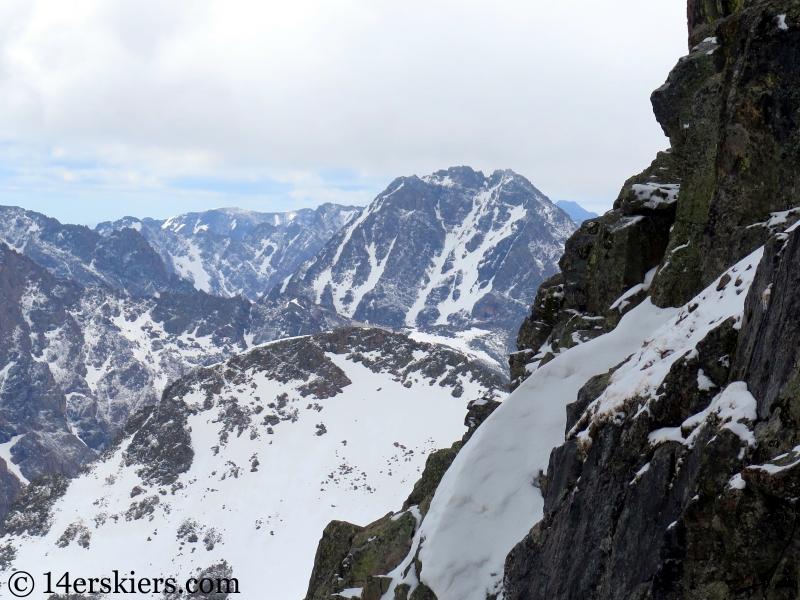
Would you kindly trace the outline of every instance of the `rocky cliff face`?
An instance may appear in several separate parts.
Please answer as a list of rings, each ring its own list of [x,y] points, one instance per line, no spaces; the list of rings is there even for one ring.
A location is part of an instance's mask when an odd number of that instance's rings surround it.
[[[407,328],[452,339],[465,348],[470,348],[503,365],[517,325],[529,308],[537,285],[554,272],[566,238],[576,228],[568,216],[522,177],[510,171],[497,171],[488,177],[467,167],[458,167],[423,177],[399,177],[358,216],[333,237],[320,253],[269,294],[268,301],[304,297],[333,312],[361,322],[396,328]]]
[[[564,253],[559,262],[561,272],[548,279],[539,289],[533,302],[531,314],[525,318],[517,337],[517,353],[512,355],[510,361],[512,379],[517,386],[530,372],[528,365],[543,366],[559,353],[604,334],[613,329],[623,315],[644,299],[665,253],[674,224],[682,175],[680,168],[683,163],[673,151],[662,152],[647,170],[626,182],[612,210],[597,218],[584,221],[579,229],[567,240]]]
[[[264,213],[232,208],[218,209],[175,216],[165,220],[127,218],[99,224],[95,230],[105,238],[112,238],[124,231],[139,231],[160,257],[169,273],[190,282],[197,290],[221,297],[243,296],[254,302],[312,257],[352,218],[360,213],[362,208],[325,203],[314,209],[304,209],[283,213]]]
[[[505,565],[504,594],[505,598],[789,598],[800,593],[795,497],[798,484],[797,422],[797,264],[799,200],[797,193],[800,98],[800,8],[795,2],[689,2],[691,54],[682,60],[652,97],[655,113],[671,142],[672,181],[679,185],[665,253],[657,260],[658,268],[637,294],[648,291],[660,306],[683,306],[672,327],[694,342],[677,347],[658,335],[657,355],[636,357],[588,381],[568,410],[566,443],[555,449],[542,479],[543,517],[509,555]],[[533,347],[547,336],[558,345],[566,330],[563,307],[577,304],[555,286],[541,290],[537,305],[520,334],[521,348]],[[741,312],[709,320],[714,327],[684,326],[708,310],[711,299],[729,294],[732,287],[743,303]],[[633,365],[653,374],[651,383],[632,384]],[[615,207],[622,208],[638,191],[629,181]],[[607,321],[612,306],[605,301],[591,312]]]
[[[649,293],[658,306],[680,306],[692,298],[731,265],[765,243],[769,237],[774,213],[793,209],[798,203],[795,191],[800,165],[797,142],[797,107],[800,103],[800,68],[794,58],[797,50],[791,3],[747,2],[716,2],[700,0],[689,2],[691,53],[680,60],[665,84],[652,94],[653,110],[672,146],[658,156],[649,169],[626,182],[610,214],[584,222],[578,234],[571,238],[560,264],[562,272],[542,287],[517,341],[520,354],[512,358],[512,377],[525,378],[524,364],[549,359],[549,355],[611,329],[623,314]]]

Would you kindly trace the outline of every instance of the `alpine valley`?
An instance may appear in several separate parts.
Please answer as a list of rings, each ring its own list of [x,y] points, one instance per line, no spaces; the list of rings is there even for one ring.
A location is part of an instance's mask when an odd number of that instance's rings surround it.
[[[301,598],[312,569],[319,531],[331,520],[373,520],[386,514],[412,491],[428,457],[474,430],[507,394],[507,355],[539,284],[555,273],[567,236],[576,229],[569,217],[522,177],[508,170],[488,176],[461,166],[427,176],[399,178],[367,208],[328,205],[281,214],[222,209],[176,216],[163,221],[127,217],[89,230],[15,207],[0,207],[0,290],[3,300],[0,385],[0,514],[3,518],[0,565],[6,571],[44,562],[71,573],[91,562],[98,577],[118,566],[185,579],[197,570],[235,575],[244,587],[278,598]],[[413,519],[388,520],[388,529],[414,527]]]
[[[647,169],[624,183],[611,211],[594,217],[565,204],[582,221],[580,227],[522,176],[507,170],[488,175],[463,167],[396,179],[365,209],[324,205],[316,210],[272,215],[224,209],[157,220],[127,218],[89,230],[14,208],[2,209],[0,384],[1,587],[18,570],[35,574],[38,596],[55,600],[102,592],[99,581],[119,573],[175,580],[181,589],[139,592],[140,597],[305,600],[781,600],[800,597],[800,368],[800,4],[795,0],[688,0],[688,51],[651,97],[654,114],[670,142]],[[235,581],[238,589],[189,595],[183,583],[189,578]],[[43,593],[45,572],[80,574],[85,586]]]

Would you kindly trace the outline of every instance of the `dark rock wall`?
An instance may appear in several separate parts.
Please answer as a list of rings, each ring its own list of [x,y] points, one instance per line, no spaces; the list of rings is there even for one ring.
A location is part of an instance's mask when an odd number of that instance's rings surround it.
[[[608,332],[616,326],[622,315],[644,299],[646,288],[634,295],[622,306],[611,307],[627,291],[645,281],[647,273],[659,265],[669,242],[671,228],[674,223],[676,206],[669,196],[672,186],[680,179],[677,174],[676,159],[669,151],[659,155],[649,168],[626,183],[613,209],[602,216],[584,221],[581,226],[567,241],[564,253],[559,262],[561,272],[545,281],[539,288],[529,316],[522,322],[517,339],[517,353],[510,355],[511,383],[515,387],[528,376],[525,366],[533,361],[543,365],[558,352]],[[644,193],[636,193],[633,186],[652,186]],[[546,343],[547,349],[537,353]]]
[[[702,1],[690,2],[692,53],[680,61],[663,86],[653,94],[654,110],[675,152],[686,161],[675,227],[671,235],[669,251],[688,244],[671,257],[670,268],[661,270],[654,281],[653,298],[660,305],[678,305],[687,301],[732,264],[765,242],[765,229],[748,227],[754,223],[767,220],[771,212],[789,209],[797,205],[796,189],[800,172],[800,132],[797,125],[800,106],[800,31],[796,25],[800,16],[796,2],[778,1]]]
[[[800,486],[800,384],[798,345],[800,334],[800,233],[782,233],[797,217],[770,220],[770,214],[800,205],[797,189],[800,103],[800,3],[783,1],[690,0],[689,9],[691,54],[681,61],[652,99],[655,113],[671,142],[672,180],[681,184],[667,246],[649,293],[662,306],[684,304],[739,259],[765,243],[764,255],[748,294],[740,331],[731,321],[720,324],[697,347],[696,353],[674,363],[647,414],[631,413],[592,428],[590,447],[573,436],[553,451],[541,488],[545,499],[544,517],[507,557],[504,586],[506,599],[650,599],[797,598],[800,594],[800,545],[796,503]],[[568,244],[562,267],[563,273],[541,287],[531,315],[520,332],[520,354],[528,361],[543,342],[556,343],[568,331],[565,309],[586,310],[608,318],[607,304],[593,305],[589,296],[603,297],[571,267],[596,249],[580,251],[585,226]],[[718,391],[735,381],[744,381],[758,403],[754,445],[748,446],[718,422],[704,428],[691,445],[670,440],[654,446],[647,437],[654,429],[680,426],[686,418],[706,408]],[[567,411],[572,424],[607,384],[607,374],[591,379]],[[700,368],[717,388],[701,389],[697,381]],[[631,199],[628,181],[614,211]],[[612,265],[605,265],[596,272],[604,278]]]
[[[649,293],[657,306],[680,306],[692,298],[728,267],[768,241],[770,230],[753,224],[769,221],[772,212],[788,210],[799,204],[797,195],[800,173],[800,27],[800,7],[792,1],[693,0],[688,4],[691,53],[680,60],[665,82],[651,97],[654,113],[670,141],[670,150],[660,154],[647,170],[626,182],[610,213],[584,222],[568,242],[560,264],[562,273],[543,284],[516,340],[519,353],[511,357],[512,380],[519,382],[526,376],[525,364],[531,363],[545,342],[550,344],[536,359],[547,361],[547,354],[577,343],[572,334],[578,332],[578,339],[590,338],[614,328],[622,312],[609,307],[625,290],[644,280],[644,273],[658,265]],[[651,209],[654,201],[643,202],[643,185],[680,185],[678,196]],[[631,299],[628,310],[645,297],[644,292]]]

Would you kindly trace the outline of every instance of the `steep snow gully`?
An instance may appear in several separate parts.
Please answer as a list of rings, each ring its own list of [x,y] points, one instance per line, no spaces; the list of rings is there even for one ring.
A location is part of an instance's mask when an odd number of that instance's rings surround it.
[[[619,401],[654,395],[674,361],[687,356],[709,331],[732,316],[739,324],[747,294],[763,251],[762,247],[730,269],[683,308],[658,308],[648,299],[627,314],[614,331],[564,352],[537,370],[483,423],[444,476],[421,528],[422,580],[442,599],[481,600],[501,590],[506,555],[542,517],[543,499],[537,483],[547,468],[551,451],[564,442],[567,404],[574,402],[581,387],[591,378],[625,362],[613,375],[609,389],[586,410],[595,419],[612,415]],[[717,290],[723,277],[741,282]],[[742,414],[735,412],[727,416],[735,425]],[[700,425],[709,414],[702,414],[696,425]]]

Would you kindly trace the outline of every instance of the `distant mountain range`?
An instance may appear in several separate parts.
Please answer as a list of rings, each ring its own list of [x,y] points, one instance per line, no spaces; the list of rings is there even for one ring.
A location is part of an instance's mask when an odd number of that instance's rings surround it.
[[[398,178],[366,208],[328,204],[287,213],[261,213],[236,209],[219,209],[158,220],[127,217],[89,229],[15,207],[0,207],[0,330],[5,334],[0,342],[0,455],[10,470],[0,472],[0,517],[23,484],[52,472],[72,477],[109,446],[133,414],[158,402],[167,385],[193,371],[278,339],[321,333],[345,327],[374,325],[404,333],[420,343],[440,342],[501,376],[506,376],[506,356],[513,347],[519,322],[527,314],[539,283],[556,271],[566,238],[576,228],[572,221],[524,178],[508,170],[486,175],[461,166],[427,176]]]
[[[94,230],[105,238],[110,239],[129,229],[138,230],[161,258],[168,274],[177,276],[192,283],[197,290],[224,297],[239,295],[254,301],[316,254],[331,237],[349,220],[361,211],[361,207],[343,206],[326,203],[315,209],[304,209],[283,213],[262,213],[232,208],[216,209],[198,213],[188,213],[164,220],[124,218],[117,221],[100,223]]]
[[[563,200],[558,200],[555,204],[560,208],[565,211],[576,224],[579,225],[584,221],[589,219],[598,217],[598,213],[591,212],[586,210],[577,203],[573,201]]]
[[[163,220],[130,217],[101,223],[94,228],[64,224],[40,214],[14,207],[0,207],[0,239],[58,276],[86,287],[107,286],[134,297],[156,297],[165,292],[190,296],[199,292],[226,299],[241,296],[252,302],[244,326],[252,343],[311,333],[360,322],[404,330],[421,339],[443,342],[471,353],[499,373],[506,370],[506,354],[513,349],[517,325],[528,311],[537,284],[555,272],[566,238],[576,226],[526,179],[510,171],[497,171],[489,177],[463,166],[427,176],[398,178],[366,208],[328,204],[286,213],[265,213],[229,208],[179,215]],[[576,204],[563,202],[570,211],[583,211]]]
[[[122,228],[103,235],[84,226],[63,224],[56,220],[36,212],[8,206],[0,206],[0,240],[13,249],[24,254],[59,278],[68,279],[85,286],[108,286],[135,296],[152,296],[164,290],[189,293],[195,291],[192,283],[171,274],[161,257],[138,230],[131,228]]]

